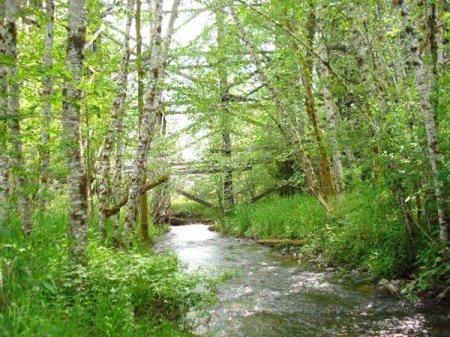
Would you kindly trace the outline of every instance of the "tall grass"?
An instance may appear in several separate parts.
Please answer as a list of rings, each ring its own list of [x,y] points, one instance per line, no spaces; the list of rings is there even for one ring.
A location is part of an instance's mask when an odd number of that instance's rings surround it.
[[[320,229],[327,222],[327,215],[325,211],[315,199],[309,196],[296,196],[284,198],[275,197],[267,198],[262,202],[251,205],[241,205],[236,208],[235,213],[231,216],[223,219],[222,224],[225,232],[235,235],[257,238],[285,238],[289,239],[302,238],[311,234]]]
[[[17,222],[13,220],[0,233],[1,278],[0,293],[0,336],[72,336],[76,337],[89,336],[189,336],[193,321],[187,318],[187,314],[201,310],[206,304],[214,302],[214,281],[186,271],[182,268],[174,254],[155,255],[149,251],[140,252],[138,248],[130,251],[118,252],[98,245],[95,240],[91,240],[88,249],[88,266],[73,265],[67,258],[66,222],[67,218],[65,214],[57,214],[47,218],[35,219],[34,233],[28,238],[22,236]]]
[[[242,205],[238,207],[233,215],[223,219],[221,223],[223,230],[229,234],[253,238],[306,239],[306,245],[300,249],[303,254],[313,256],[321,255],[329,265],[342,265],[348,268],[355,268],[367,273],[371,279],[386,277],[394,277],[403,273],[414,261],[416,242],[412,241],[408,236],[402,215],[398,209],[392,196],[389,191],[376,189],[369,187],[348,193],[340,198],[334,206],[334,210],[326,211],[312,196],[302,195],[287,198],[273,197],[255,205]]]

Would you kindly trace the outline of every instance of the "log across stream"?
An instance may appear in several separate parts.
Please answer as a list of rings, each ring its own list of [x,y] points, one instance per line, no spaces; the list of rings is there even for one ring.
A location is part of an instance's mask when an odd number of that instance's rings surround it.
[[[450,336],[450,320],[448,308],[438,307],[427,309],[412,306],[393,299],[374,298],[374,288],[365,284],[357,284],[354,280],[337,278],[334,274],[319,271],[297,265],[297,260],[281,255],[279,250],[248,241],[225,237],[221,237],[219,233],[208,231],[208,225],[193,225],[173,227],[156,246],[157,250],[173,249],[180,259],[188,264],[190,271],[202,267],[207,273],[225,269],[237,270],[237,276],[226,282],[221,288],[219,295],[221,302],[209,310],[213,316],[208,325],[199,325],[196,334],[207,336],[285,337],[314,336],[432,336],[441,337]]]

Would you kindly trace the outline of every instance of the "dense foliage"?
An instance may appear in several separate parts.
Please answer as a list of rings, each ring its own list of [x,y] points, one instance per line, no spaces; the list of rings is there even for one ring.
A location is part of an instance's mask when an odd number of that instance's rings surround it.
[[[67,228],[67,214],[63,213],[49,217],[37,219],[35,229],[30,237],[24,239],[17,222],[13,223],[10,231],[2,231],[0,235],[0,250],[2,258],[2,276],[0,292],[0,336],[182,336],[190,336],[189,332],[195,324],[194,320],[205,316],[204,308],[215,301],[216,281],[203,275],[187,272],[173,253],[155,254],[145,247],[119,252],[101,246],[92,237],[88,249],[89,262],[86,266],[73,264],[66,256],[67,244],[66,234]]]
[[[159,226],[179,216],[225,216],[221,222],[225,232],[259,238],[299,238],[307,240],[302,253],[322,256],[329,263],[360,269],[372,277],[412,277],[408,290],[423,291],[439,285],[439,298],[449,295],[450,189],[450,78],[449,45],[450,10],[448,1],[335,1],[209,0],[190,1],[96,0],[28,1],[0,0],[0,138],[1,326],[7,334],[40,335],[46,329],[75,334],[76,328],[86,335],[142,334],[149,329],[184,329],[184,314],[210,296],[196,293],[200,280],[181,272],[174,256],[158,256],[138,248],[141,243],[150,241]],[[190,202],[208,207],[207,212]]]

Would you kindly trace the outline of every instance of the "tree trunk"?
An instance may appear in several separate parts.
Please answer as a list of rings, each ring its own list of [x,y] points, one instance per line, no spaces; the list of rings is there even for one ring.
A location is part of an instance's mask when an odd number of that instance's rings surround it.
[[[10,134],[12,146],[11,157],[11,165],[14,174],[17,180],[19,191],[18,200],[22,231],[26,234],[30,234],[32,229],[30,201],[27,192],[27,183],[25,163],[23,155],[21,134],[20,121],[20,89],[17,68],[17,31],[16,24],[17,2],[12,0],[5,0],[6,26],[6,58],[10,61],[8,69],[8,82],[9,86],[8,95],[8,115],[10,130]]]
[[[167,185],[163,185],[156,189],[153,194],[152,203],[153,208],[152,212],[153,214],[152,216],[153,224],[158,225],[169,223],[170,214],[171,208],[171,197],[169,189]],[[158,117],[157,122],[160,132],[161,137],[166,137],[167,125],[166,119],[164,113],[159,113]],[[167,172],[168,165],[167,160],[167,153],[161,152],[158,157],[162,172]]]
[[[124,113],[127,94],[127,88],[128,66],[130,54],[129,44],[132,20],[131,14],[128,14],[124,39],[122,46],[121,65],[116,85],[116,92],[113,103],[109,129],[104,141],[101,159],[101,169],[100,171],[101,181],[99,189],[99,209],[100,213],[99,224],[99,235],[105,239],[107,231],[105,211],[108,207],[111,189],[110,182],[111,158],[114,145],[118,137],[122,137],[119,132]],[[134,4],[134,0],[128,0],[127,6],[129,13],[133,13]]]
[[[155,0],[155,12],[151,35],[152,51],[149,63],[148,78],[150,85],[144,106],[138,138],[138,146],[134,163],[134,168],[131,177],[124,228],[125,233],[128,237],[130,243],[131,234],[135,232],[138,204],[139,191],[142,184],[146,169],[149,147],[154,135],[157,116],[160,105],[162,89],[160,88],[164,75],[165,66],[171,39],[173,32],[173,28],[168,30],[166,49],[161,48],[163,41],[161,37],[163,13],[163,0]],[[171,20],[172,26],[178,10],[179,0],[175,0],[172,9]]]
[[[435,121],[436,115],[430,100],[431,93],[434,83],[429,81],[435,78],[434,77],[431,70],[424,63],[417,31],[411,19],[410,9],[408,5],[408,1],[401,1],[401,13],[405,30],[409,37],[409,45],[411,58],[415,73],[416,81],[419,93],[419,98],[424,119],[425,126],[428,145],[428,155],[432,171],[434,187],[434,192],[437,203],[437,207],[438,219],[440,230],[439,238],[443,247],[448,247],[449,243],[450,227],[449,196],[446,187],[444,179],[440,172],[443,170],[438,138],[438,134]]]
[[[325,105],[328,133],[330,141],[330,145],[332,153],[333,173],[334,182],[338,193],[342,192],[344,190],[343,171],[343,167],[341,159],[340,146],[339,147],[337,125],[339,124],[338,117],[338,113],[336,110],[336,105],[330,87],[332,80],[328,68],[322,65],[319,66],[322,77],[322,84],[323,96]],[[329,62],[328,54],[325,43],[324,37],[323,35],[320,44],[320,55],[325,62]]]
[[[136,23],[135,27],[136,31],[136,66],[138,78],[137,98],[138,106],[138,114],[140,117],[139,124],[141,128],[141,125],[144,107],[144,79],[145,73],[142,61],[142,46],[141,23],[141,1],[137,0],[136,13]],[[149,220],[148,213],[148,193],[144,191],[139,197],[140,225],[140,229],[141,239],[145,242],[149,241],[148,228],[149,225],[148,220]],[[147,175],[148,174],[144,173],[143,181],[147,181]]]
[[[229,109],[229,103],[230,99],[229,94],[228,76],[226,68],[228,62],[225,62],[219,66],[218,71],[220,87],[220,94],[222,117],[221,115],[222,123],[221,127],[222,131],[222,153],[225,158],[225,173],[223,183],[223,204],[225,212],[227,213],[232,211],[234,207],[233,181],[232,168],[230,168],[232,152],[232,145],[230,129],[231,129],[230,120],[231,115]],[[219,50],[225,50],[224,39],[226,33],[224,29],[224,18],[222,12],[218,12],[216,15],[217,29],[217,46]]]
[[[152,209],[153,213],[152,216],[153,224],[164,224],[170,222],[171,197],[168,185],[164,185],[154,191],[152,203],[153,205]],[[171,41],[174,31],[174,26],[180,1],[181,0],[176,0],[173,4],[167,29],[167,33],[163,43],[164,45],[161,58],[163,60],[167,59]],[[159,105],[157,115],[157,126],[159,126],[160,134],[161,137],[166,137],[167,122],[165,117],[163,107]],[[163,173],[166,171],[167,165],[167,154],[161,152],[160,161]],[[158,100],[161,101],[162,91],[160,87],[157,94]],[[163,79],[165,73],[163,73]]]
[[[40,183],[38,193],[39,212],[43,214],[45,213],[49,174],[50,156],[49,146],[50,136],[49,132],[51,121],[51,114],[52,108],[51,97],[53,90],[53,76],[51,73],[53,66],[53,57],[52,57],[54,41],[54,5],[53,0],[46,1],[46,18],[45,41],[43,63],[44,68],[43,85],[44,85],[43,92],[42,130],[41,135],[40,168]]]
[[[127,211],[125,219],[124,228],[125,233],[128,237],[126,241],[130,241],[132,235],[135,231],[137,218],[139,191],[144,179],[146,170],[149,144],[153,138],[154,128],[156,121],[156,114],[154,108],[154,103],[155,89],[156,85],[159,81],[161,70],[160,60],[162,39],[161,36],[163,13],[162,12],[163,0],[155,0],[155,10],[151,40],[152,46],[152,52],[150,60],[150,65],[148,74],[150,86],[145,108],[143,110],[139,131],[137,152],[134,162],[134,169],[131,175],[131,179],[128,196]]]
[[[375,118],[376,114],[375,109],[380,109],[384,116],[387,114],[387,107],[385,98],[382,93],[380,81],[382,81],[381,77],[375,77],[371,68],[369,60],[370,52],[371,47],[366,36],[365,28],[366,26],[364,9],[360,7],[364,4],[351,4],[350,9],[353,22],[352,37],[352,43],[356,58],[357,64],[359,68],[359,74],[361,81],[359,84],[364,90],[364,99],[361,105],[367,119],[370,137],[370,142],[375,158],[373,162],[372,177],[376,177],[380,170],[379,158],[381,150],[380,143],[383,137],[378,137],[378,131],[380,128]]]
[[[66,53],[65,67],[70,77],[66,79],[63,85],[63,138],[64,150],[66,154],[66,162],[69,173],[67,178],[69,209],[69,227],[68,236],[69,244],[68,249],[69,257],[76,262],[84,263],[87,244],[87,176],[83,157],[81,141],[81,121],[80,114],[81,92],[79,85],[81,81],[84,58],[84,48],[86,37],[85,0],[69,0],[68,7],[68,29]]]
[[[113,188],[114,198],[114,203],[117,204],[120,200],[120,194],[122,182],[123,160],[123,138],[119,136],[116,143],[115,156],[115,168]],[[120,212],[117,212],[114,217],[113,222],[113,246],[117,248],[120,244],[119,230],[120,218]],[[118,134],[121,135],[123,128],[123,118],[120,118],[118,125]]]
[[[303,84],[305,96],[305,103],[307,114],[311,124],[315,138],[318,150],[319,158],[320,175],[321,179],[323,192],[328,196],[334,196],[336,193],[336,188],[333,181],[331,165],[326,149],[320,128],[318,123],[318,119],[313,91],[313,81],[312,77],[313,63],[312,55],[310,51],[313,50],[314,42],[314,37],[316,33],[316,22],[314,5],[310,1],[309,6],[310,8],[308,18],[306,23],[307,33],[307,39],[309,48],[304,53],[299,47],[295,39],[291,39],[294,46],[297,51],[296,55],[299,57],[301,69],[301,76]],[[293,31],[291,22],[288,20],[288,29]]]
[[[8,90],[7,79],[7,68],[5,64],[0,64],[0,224],[8,222],[9,214],[8,207],[6,207],[8,196],[9,187],[8,166],[7,143],[8,126],[7,123],[7,94]],[[6,37],[5,14],[5,2],[0,0],[0,58],[5,60],[6,54]]]
[[[208,202],[204,200],[185,191],[177,189],[176,192],[181,195],[202,205],[206,207],[214,210],[222,214],[223,213],[221,209]]]

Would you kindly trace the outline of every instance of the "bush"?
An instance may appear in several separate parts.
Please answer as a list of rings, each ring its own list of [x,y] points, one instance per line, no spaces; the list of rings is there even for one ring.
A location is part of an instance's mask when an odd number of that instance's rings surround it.
[[[414,260],[414,251],[415,243],[409,238],[403,218],[390,192],[386,190],[378,190],[372,187],[361,187],[359,191],[349,192],[336,202],[334,209],[328,212],[311,196],[297,196],[286,198],[273,197],[255,205],[243,205],[236,208],[235,214],[222,220],[222,227],[226,233],[254,238],[304,239],[307,243],[301,250],[303,254],[316,256],[322,254],[328,263],[334,265],[342,265],[349,269],[358,269],[367,273],[370,279],[395,277],[401,275]]]
[[[438,243],[431,243],[417,253],[417,258],[418,276],[402,291],[412,300],[416,300],[418,295],[429,297],[436,301],[441,301],[450,297],[450,262],[449,264],[450,254],[449,249],[442,249]]]
[[[234,214],[222,220],[222,225],[225,232],[235,235],[256,238],[272,238],[287,239],[302,238],[322,227],[326,220],[326,212],[314,198],[309,196],[298,196],[284,198],[276,197],[268,198],[262,202],[251,205],[241,205],[237,207]]]
[[[379,190],[370,187],[348,193],[345,197],[338,201],[334,210],[329,212],[329,225],[322,231],[320,245],[313,243],[322,250],[325,258],[329,263],[359,269],[367,272],[370,279],[399,277],[410,264],[413,258],[411,250],[412,244],[403,221],[403,217],[398,209],[390,192],[383,190]]]
[[[188,336],[192,326],[193,313],[202,311],[203,307],[214,302],[215,281],[196,274],[186,272],[174,254],[156,255],[150,252],[140,252],[136,249],[128,252],[117,252],[98,245],[92,239],[88,249],[88,266],[73,265],[66,259],[65,215],[46,219],[36,224],[34,232],[30,238],[23,238],[18,235],[5,235],[0,238],[0,248],[2,279],[0,290],[0,336],[154,336]]]

